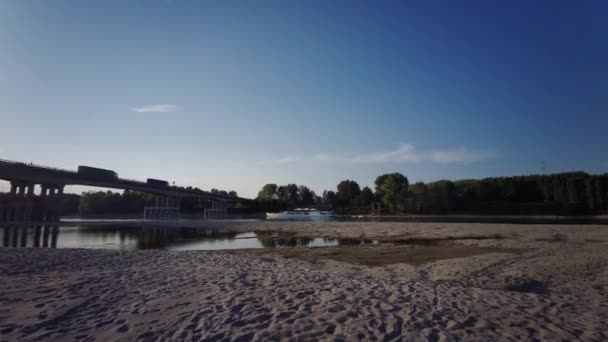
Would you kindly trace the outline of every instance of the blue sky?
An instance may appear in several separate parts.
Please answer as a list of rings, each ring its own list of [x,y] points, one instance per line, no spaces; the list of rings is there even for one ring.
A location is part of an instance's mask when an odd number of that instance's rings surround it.
[[[410,181],[471,178],[540,172],[540,160],[546,160],[548,172],[579,170],[595,173],[608,171],[608,23],[608,1],[207,1],[64,1],[4,0],[0,4],[0,158],[71,168],[88,165],[113,169],[126,178],[154,177],[203,188],[233,189],[243,196],[254,196],[265,182],[306,184],[318,191],[334,187],[341,179],[352,179],[369,186],[378,174],[397,171],[406,174]]]

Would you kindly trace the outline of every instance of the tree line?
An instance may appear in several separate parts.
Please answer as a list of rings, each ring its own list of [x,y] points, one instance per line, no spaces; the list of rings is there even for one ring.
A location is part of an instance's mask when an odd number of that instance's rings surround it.
[[[410,184],[408,178],[400,173],[383,174],[376,178],[373,189],[366,186],[362,188],[355,180],[344,180],[338,183],[335,190],[325,190],[319,195],[305,185],[289,184],[285,185],[269,184],[264,185],[253,203],[244,203],[248,211],[276,211],[299,207],[313,207],[335,211],[340,214],[370,214],[372,204],[380,204],[383,213],[390,214],[549,214],[553,215],[594,214],[608,211],[608,174],[590,175],[584,172],[569,172],[555,174],[459,180],[460,181],[441,180],[427,183],[421,182]],[[67,194],[63,196],[62,215],[74,215],[121,214],[142,213],[145,206],[155,206],[154,195],[130,191],[120,193],[108,191],[90,191],[81,195]],[[187,197],[180,202],[182,212],[200,212],[212,204],[208,201]],[[211,193],[224,194],[237,197],[237,193],[212,189]],[[0,204],[10,202],[9,194],[0,194]]]
[[[126,190],[122,193],[109,191],[90,191],[82,193],[81,195],[69,194],[64,195],[63,202],[63,215],[75,215],[77,214],[86,216],[90,215],[113,214],[139,214],[143,213],[144,207],[152,207],[156,204],[154,195],[140,192]],[[211,208],[212,205],[210,201],[199,199],[195,197],[183,197],[180,202],[180,210],[187,213],[189,212],[193,213],[200,212],[206,208]],[[227,195],[233,197],[238,197],[235,191],[226,191],[213,189],[209,192],[216,194]]]
[[[325,190],[320,197],[306,186],[293,184],[278,186],[274,184],[265,184],[256,197],[256,205],[262,210],[277,210],[305,206],[314,206],[325,209],[332,209],[342,214],[366,214],[370,212],[372,203],[379,203],[383,213],[438,214],[567,214],[594,214],[608,210],[608,174],[590,175],[584,172],[569,172],[554,174],[460,180],[459,181],[441,180],[427,183],[421,182],[410,184],[406,176],[400,173],[382,174],[375,179],[373,192],[369,187],[361,188],[357,182],[352,180],[341,181],[334,190]]]

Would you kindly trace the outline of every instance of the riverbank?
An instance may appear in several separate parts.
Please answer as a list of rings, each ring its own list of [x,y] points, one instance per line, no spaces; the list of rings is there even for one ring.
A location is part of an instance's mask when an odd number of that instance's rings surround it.
[[[141,218],[89,218],[67,217],[62,219],[60,225],[65,226],[77,226],[84,223],[90,226],[97,226],[114,225],[118,223],[128,226],[148,226],[177,227],[211,229],[216,229],[224,227],[230,227],[234,228],[240,225],[249,225],[258,226],[268,222],[290,223],[307,222],[344,222],[351,223],[355,222],[410,223],[478,223],[503,224],[599,224],[608,225],[608,215],[586,216],[562,216],[502,215],[408,215],[386,216],[340,216],[331,220],[319,220],[315,221],[307,220],[298,221],[294,220],[266,220],[262,218],[235,218],[224,220],[207,220],[187,218],[176,220],[145,220]]]
[[[282,248],[225,252],[143,250],[126,252],[101,250],[12,248],[0,249],[0,340],[74,340],[134,340],[138,338],[168,340],[221,340],[229,337],[258,340],[298,338],[320,340],[348,339],[387,340],[401,336],[411,340],[463,339],[468,340],[605,340],[608,327],[608,229],[604,226],[581,226],[401,223],[305,223],[263,222],[254,228],[296,236],[319,236],[354,239],[352,246],[290,249]],[[381,245],[359,244],[371,239],[383,240]]]

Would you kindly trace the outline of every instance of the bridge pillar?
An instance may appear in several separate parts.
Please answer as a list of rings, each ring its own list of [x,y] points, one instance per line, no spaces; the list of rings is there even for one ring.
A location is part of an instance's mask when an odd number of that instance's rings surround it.
[[[203,218],[206,220],[207,219],[223,219],[227,218],[227,203],[223,201],[220,201],[214,200],[210,203],[212,204],[212,208],[210,209],[205,209]]]
[[[52,208],[52,202],[54,198],[54,194],[55,190],[53,187],[49,187],[47,196],[45,196],[43,207],[44,207],[43,216],[43,221],[49,222],[48,221],[53,221]]]
[[[10,246],[13,247],[17,247],[18,237],[18,227],[14,226],[12,226],[11,228],[10,226],[11,236],[11,241]]]
[[[35,209],[33,215],[37,221],[51,222],[60,220],[60,211],[62,203],[64,185],[57,185],[41,184],[40,196]],[[33,194],[33,189],[31,190]]]
[[[26,205],[25,200],[26,184],[19,182],[11,182],[11,202],[8,207],[8,216],[7,221],[22,221]]]
[[[64,185],[57,185],[41,184],[40,196],[36,196],[35,191],[36,184],[25,182],[11,181],[10,192],[0,205],[0,222],[21,222],[44,221],[55,221],[59,220],[63,196]]]
[[[50,225],[46,225],[43,227],[42,236],[42,247],[49,247],[49,239],[51,227]]]
[[[40,241],[42,225],[36,225],[34,229],[33,242],[33,247],[40,247]]]
[[[179,199],[175,197],[159,195],[155,195],[154,200],[154,207],[148,207],[144,208],[144,219],[158,219],[175,218],[179,217]]]
[[[63,197],[63,192],[64,186],[60,186],[58,185],[52,188],[53,191],[51,196],[50,197],[51,202],[50,221],[52,222],[59,221],[60,215],[61,202]]]
[[[7,208],[9,201],[6,197],[7,196],[1,196],[0,199],[0,223],[3,222],[7,221],[7,218],[8,208]]]
[[[31,222],[32,220],[32,216],[35,199],[34,190],[36,185],[31,183],[26,185],[25,196],[25,204],[24,206],[22,219],[26,222]]]
[[[11,228],[7,226],[3,228],[3,239],[2,246],[5,247],[9,247],[10,245],[10,232]]]
[[[45,217],[47,202],[48,190],[48,186],[44,184],[41,184],[41,188],[39,197],[37,205],[35,209],[35,217],[36,221],[44,221]]]
[[[14,221],[15,218],[17,197],[17,191],[18,183],[14,182],[11,182],[10,194],[8,202],[6,205],[5,212],[5,221],[8,222]]]

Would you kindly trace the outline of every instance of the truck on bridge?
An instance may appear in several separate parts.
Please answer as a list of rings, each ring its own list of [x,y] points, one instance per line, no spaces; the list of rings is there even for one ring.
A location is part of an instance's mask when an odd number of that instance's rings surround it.
[[[86,179],[105,181],[106,180],[110,181],[118,179],[118,174],[112,170],[108,170],[94,167],[86,166],[78,166],[78,170],[77,173],[81,176]]]
[[[168,181],[164,180],[155,179],[151,178],[148,178],[146,182],[149,185],[161,187],[166,187],[169,185]]]

